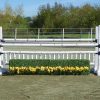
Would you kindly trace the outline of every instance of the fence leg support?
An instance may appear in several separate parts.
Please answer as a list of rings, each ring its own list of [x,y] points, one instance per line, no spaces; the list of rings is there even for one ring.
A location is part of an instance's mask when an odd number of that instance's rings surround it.
[[[98,57],[99,57],[97,53],[96,55],[95,53],[95,60],[94,71],[95,75],[97,73],[98,65]],[[97,25],[95,30],[96,34],[95,37],[97,41],[98,43],[98,34],[99,36],[98,31],[98,27]],[[98,53],[99,51],[98,47],[95,47],[95,51]]]
[[[98,66],[97,71],[97,75],[100,76],[100,47],[98,47]],[[100,24],[98,27],[98,43],[100,46]]]
[[[97,72],[97,76],[100,76],[100,68]]]
[[[98,57],[98,64],[97,75],[100,76],[100,54]]]
[[[3,51],[3,47],[1,46],[0,48],[0,67],[2,68],[3,67],[2,63],[3,57],[2,53]],[[2,46],[2,40],[1,42],[2,38],[2,27],[0,27],[0,46],[1,44]]]

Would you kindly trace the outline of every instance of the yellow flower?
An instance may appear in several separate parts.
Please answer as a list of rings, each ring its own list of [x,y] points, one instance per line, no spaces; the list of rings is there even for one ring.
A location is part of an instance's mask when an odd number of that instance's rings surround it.
[[[79,71],[79,67],[76,66],[76,71]]]
[[[21,73],[20,72],[18,68],[17,69],[17,74]]]
[[[47,73],[50,73],[50,69],[46,70],[49,72]]]
[[[36,68],[32,68],[32,71],[35,72],[36,72]]]
[[[84,67],[85,70],[89,70],[89,67]]]
[[[45,69],[45,67],[41,66],[41,71],[44,71]]]
[[[70,67],[70,70],[73,71],[76,69],[74,67]]]

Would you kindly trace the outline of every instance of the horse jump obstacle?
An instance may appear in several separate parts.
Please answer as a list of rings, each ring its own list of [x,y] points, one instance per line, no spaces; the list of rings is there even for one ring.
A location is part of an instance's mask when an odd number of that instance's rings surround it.
[[[0,46],[0,66],[3,67],[3,64],[2,63],[4,59],[3,60],[3,55],[7,53],[11,53],[9,54],[13,53],[14,55],[14,52],[14,51],[10,51],[10,52],[3,51],[3,46],[64,46],[71,47],[73,46],[78,47],[82,46],[80,47],[95,47],[95,51],[94,52],[90,51],[91,54],[92,52],[95,56],[94,67],[94,72],[97,73],[98,76],[100,76],[100,34],[99,36],[100,32],[100,26],[97,26],[96,29],[96,35],[95,40],[91,39],[82,39],[84,40],[80,39],[81,40],[75,39],[45,39],[47,40],[43,39],[33,39],[33,41],[45,41],[43,42],[48,41],[94,41],[94,42],[86,44],[87,43],[80,44],[82,43],[67,44],[62,44],[64,43],[58,44],[45,44],[47,43],[43,44],[42,43],[38,44],[26,43],[25,44],[15,43],[4,43],[3,37],[2,34],[2,27],[0,27],[0,41],[1,39],[0,43],[1,41]],[[66,53],[64,54],[68,54],[70,53],[71,55],[71,52],[52,52],[50,53],[55,54],[57,54],[59,59],[59,55],[59,54],[63,53],[62,54]],[[41,53],[45,55],[45,53],[49,54],[50,52],[44,52],[40,51],[42,52],[34,52],[28,53],[28,51],[27,54],[33,54],[31,53],[35,54],[36,53],[41,54]],[[26,54],[26,53],[21,51],[19,52],[15,52],[16,53],[22,54]],[[89,53],[89,51],[81,51],[80,53]],[[72,52],[73,53],[77,53],[79,52]],[[55,59],[55,55],[54,55],[54,59]],[[45,56],[44,56],[45,58],[47,57]],[[10,57],[11,59],[11,56]],[[37,59],[37,56],[36,57]],[[50,57],[51,59],[51,56]],[[63,57],[64,59],[64,56]],[[86,56],[85,57],[86,59]]]

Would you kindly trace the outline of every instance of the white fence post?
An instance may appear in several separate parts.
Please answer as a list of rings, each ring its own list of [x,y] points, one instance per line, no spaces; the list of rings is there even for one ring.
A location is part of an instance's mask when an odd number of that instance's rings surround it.
[[[15,41],[17,37],[17,28],[15,28]]]
[[[93,29],[92,27],[91,30],[91,38],[92,40]]]
[[[64,27],[63,29],[63,40],[64,38]]]
[[[96,54],[95,55],[95,61],[94,72],[97,73],[98,65],[98,51],[99,53],[98,47],[95,47]],[[95,38],[97,40],[97,44],[99,40],[98,35],[99,35],[98,32],[98,26],[96,26],[95,33],[96,31]]]
[[[97,75],[100,76],[100,46],[99,48],[100,42],[100,24],[98,27],[98,51],[99,49],[98,56],[98,64]]]
[[[2,37],[3,39],[2,32],[2,27],[0,27],[0,67],[3,67],[2,62],[3,57],[2,56],[3,47],[2,46]]]
[[[40,37],[40,28],[38,28],[38,40]]]

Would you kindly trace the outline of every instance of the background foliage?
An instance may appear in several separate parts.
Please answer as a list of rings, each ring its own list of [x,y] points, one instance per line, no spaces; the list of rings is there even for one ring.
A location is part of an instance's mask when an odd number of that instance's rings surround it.
[[[50,6],[48,3],[45,7],[45,5],[41,6],[37,16],[36,15],[34,19],[33,17],[33,21],[32,19],[33,22],[31,26],[32,27],[40,27],[44,28],[42,27],[50,28],[48,27],[53,28],[53,27],[57,28],[66,28],[64,27],[71,28],[69,27],[74,28],[83,27],[87,28],[86,27],[88,28],[95,27],[95,26],[100,24],[100,6],[93,6],[89,4],[86,4],[80,7],[74,7],[73,5],[67,6],[69,7],[66,7],[60,4],[56,3],[55,4],[54,6]]]
[[[39,11],[37,15],[32,17],[28,16],[26,17],[24,16],[24,12],[23,5],[19,5],[17,8],[13,9],[12,8],[10,4],[6,3],[4,9],[0,9],[0,26],[2,26],[6,28],[19,27],[24,28],[28,27],[33,28],[70,28],[86,27],[86,28],[95,27],[95,26],[100,24],[100,6],[94,5],[96,6],[89,5],[91,4],[86,4],[82,6],[78,7],[72,6],[74,5],[66,6],[65,6],[61,4],[55,3],[55,5],[53,6],[48,5],[50,4],[40,6]]]

